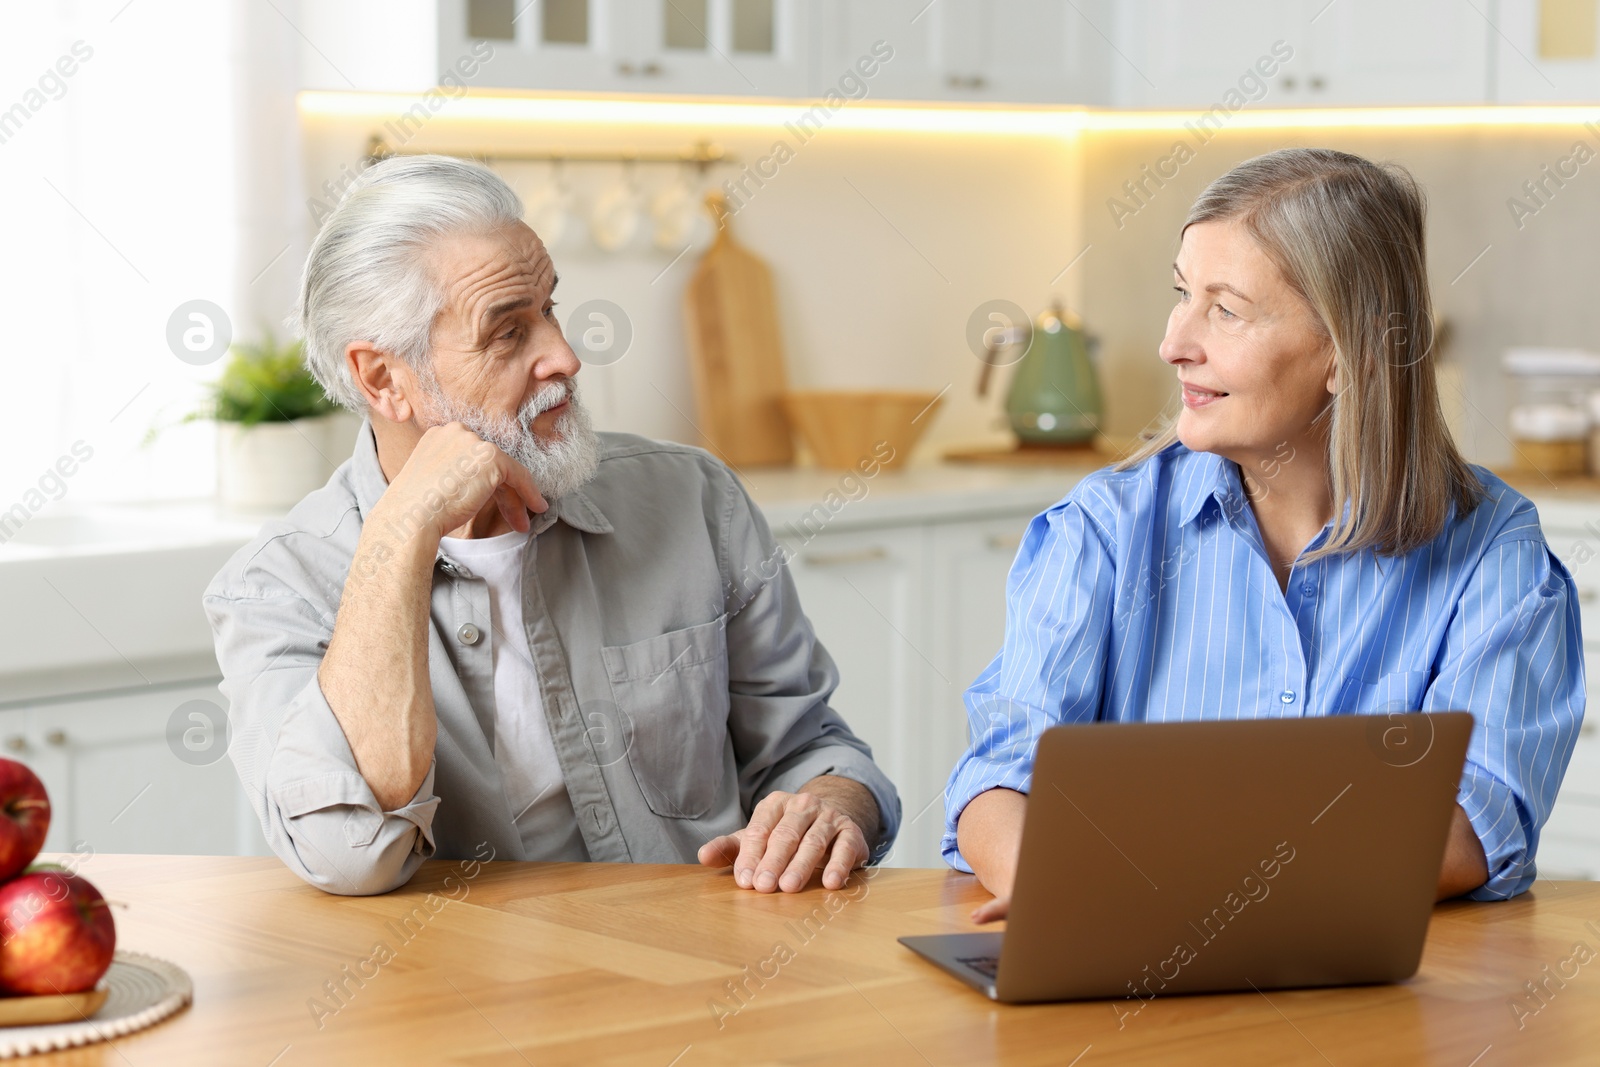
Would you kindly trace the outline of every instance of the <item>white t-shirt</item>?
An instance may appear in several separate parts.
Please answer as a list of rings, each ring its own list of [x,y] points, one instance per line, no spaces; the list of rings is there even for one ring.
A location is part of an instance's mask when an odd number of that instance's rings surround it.
[[[511,812],[529,861],[585,861],[589,859],[556,755],[523,622],[522,565],[529,534],[514,531],[490,538],[441,538],[442,551],[486,581],[490,592],[492,631],[486,635],[491,645],[495,707],[494,752]]]

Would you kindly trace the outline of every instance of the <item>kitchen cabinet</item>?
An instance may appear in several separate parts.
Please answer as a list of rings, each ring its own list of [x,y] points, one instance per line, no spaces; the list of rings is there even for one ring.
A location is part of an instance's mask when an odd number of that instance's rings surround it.
[[[473,69],[465,84],[490,89],[811,98],[833,89],[855,96],[849,76],[880,40],[894,53],[865,83],[867,99],[1212,109],[1235,89],[1248,107],[1380,105],[1588,99],[1600,91],[1600,64],[1593,59],[1541,59],[1536,0],[1464,5],[1454,0],[1221,0],[1204,5],[1172,0],[696,0],[344,0],[303,6],[301,63],[304,88],[423,92],[465,59]],[[1260,84],[1250,71],[1280,43],[1293,55]]]
[[[473,81],[474,87],[563,89],[575,91],[608,90],[627,77],[635,76],[633,30],[624,13],[625,5],[607,0],[545,0],[531,5],[519,0],[439,0],[436,13],[440,69],[450,66],[456,57],[482,52],[486,43],[494,54]]]
[[[825,531],[809,538],[792,529],[779,531],[804,611],[840,669],[841,681],[831,704],[873,749],[875,759],[899,788],[905,821],[889,866],[942,866],[939,844],[944,822],[943,790],[954,764],[967,745],[967,718],[961,694],[1000,648],[1005,626],[1005,579],[1023,529],[1037,509],[1031,508],[973,520],[946,519],[914,522],[866,530]]]
[[[943,676],[928,702],[929,723],[918,733],[919,757],[928,777],[921,787],[925,795],[935,790],[941,795],[956,762],[969,744],[970,728],[963,693],[1000,651],[1005,635],[1007,578],[1024,530],[1035,511],[979,520],[946,523],[930,526],[930,599],[931,645]],[[935,847],[942,832],[944,814],[942,802],[929,811],[918,825],[919,836],[931,829]]]
[[[938,99],[941,90],[932,35],[934,6],[917,18],[921,1],[913,4],[906,0],[822,0],[817,37],[818,42],[817,81],[831,88],[864,57],[880,58],[892,48],[892,53],[866,82],[866,99],[875,101],[905,99]]]
[[[270,854],[224,746],[212,757],[207,749],[226,745],[226,735],[213,730],[207,718],[193,719],[179,711],[193,701],[206,701],[213,721],[225,721],[226,703],[211,680],[44,701],[0,711],[0,746],[6,755],[30,765],[44,783],[52,802],[52,819],[45,850],[105,853]],[[169,725],[177,715],[182,728],[177,745],[188,742],[189,760],[180,758],[168,741]]]
[[[1310,7],[1321,9],[1309,26],[1309,66],[1300,103],[1320,105],[1467,104],[1488,102],[1490,95],[1492,25],[1479,5],[1449,0],[1408,0],[1400,5],[1389,0],[1310,0]]]
[[[923,530],[916,525],[861,531],[824,532],[813,538],[779,537],[789,555],[788,567],[798,589],[801,606],[839,669],[841,680],[831,704],[873,751],[876,762],[898,786],[906,809],[919,800],[907,792],[910,781],[923,779],[912,751],[913,720],[923,706],[932,669],[925,633],[924,579],[927,571]],[[926,865],[924,854],[914,863],[903,845],[896,856],[907,865]]]
[[[495,51],[472,84],[497,88],[802,98],[819,97],[831,90],[858,97],[850,78],[864,82],[870,99],[1109,104],[1110,66],[1116,54],[1108,35],[1113,21],[1110,0],[846,0],[546,0],[530,8],[514,0],[437,0],[438,68],[445,69],[485,40]],[[856,65],[881,41],[893,49],[893,58],[863,80]]]
[[[831,87],[881,40],[893,49],[893,56],[868,82],[869,98],[949,101],[1101,104],[1110,102],[1110,65],[1115,54],[1107,35],[1113,22],[1109,2],[1098,0],[936,0],[829,0],[821,6],[819,31],[819,92]]]
[[[1600,879],[1600,538],[1593,529],[1546,520],[1542,524],[1547,541],[1572,574],[1578,590],[1581,628],[1585,638],[1584,654],[1589,696],[1585,719],[1550,818],[1542,833],[1537,862],[1541,878]],[[1542,515],[1558,513],[1557,507],[1535,501]]]
[[[1495,100],[1501,103],[1590,103],[1600,98],[1600,35],[1594,22],[1594,8],[1588,8],[1588,21],[1540,27],[1546,6],[1539,0],[1499,0],[1494,42],[1496,69]],[[1556,5],[1580,13],[1582,5]]]
[[[1592,782],[1600,766],[1594,755],[1600,748],[1600,734],[1591,726],[1585,727],[1557,803],[1542,833],[1537,859],[1538,876],[1544,879],[1571,879],[1600,880],[1600,793],[1585,790],[1582,785]]]
[[[1246,106],[1285,106],[1300,99],[1307,50],[1300,4],[1286,0],[1220,0],[1202,5],[1173,0],[1138,0],[1120,5],[1115,31],[1125,58],[1113,71],[1115,101],[1124,106],[1205,110],[1221,103],[1228,90],[1240,90],[1247,98],[1261,91],[1239,83],[1265,57],[1271,76],[1255,75],[1265,83],[1264,94]],[[1280,40],[1288,45],[1289,59],[1273,54],[1273,45]]]
[[[1490,99],[1492,26],[1474,5],[1445,0],[1418,0],[1399,5],[1381,0],[1230,0],[1201,5],[1172,0],[1143,0],[1119,8],[1118,36],[1128,61],[1114,70],[1116,101],[1124,106],[1209,110],[1224,102],[1225,94],[1236,89],[1245,108],[1480,103]],[[1249,72],[1259,60],[1278,58],[1278,62],[1262,90]]]
[[[802,96],[808,92],[810,47],[809,6],[799,0],[544,0],[531,6],[524,0],[437,0],[437,29],[441,70],[488,42],[495,54],[473,83],[481,87],[567,91],[645,92],[699,95]]]
[[[652,89],[668,93],[797,97],[811,93],[810,78],[812,5],[801,0],[634,0],[639,61],[656,66]]]

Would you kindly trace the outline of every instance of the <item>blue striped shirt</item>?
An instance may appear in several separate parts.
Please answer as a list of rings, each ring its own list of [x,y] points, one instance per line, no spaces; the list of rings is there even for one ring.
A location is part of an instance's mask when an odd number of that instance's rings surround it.
[[[948,780],[943,855],[954,868],[971,871],[956,845],[956,820],[973,796],[996,786],[1027,793],[1037,738],[1050,725],[1091,721],[1168,721],[1465,709],[1476,717],[1458,798],[1485,849],[1490,877],[1472,898],[1508,898],[1533,884],[1536,845],[1574,746],[1586,701],[1576,587],[1546,544],[1533,504],[1484,469],[1474,468],[1487,490],[1483,503],[1462,518],[1453,517],[1436,540],[1399,558],[1365,551],[1294,564],[1286,590],[1280,590],[1234,462],[1176,444],[1129,471],[1097,471],[1029,524],[1007,582],[1007,620],[1003,648],[965,694],[972,742]],[[1331,523],[1307,547],[1312,550],[1327,538]]]

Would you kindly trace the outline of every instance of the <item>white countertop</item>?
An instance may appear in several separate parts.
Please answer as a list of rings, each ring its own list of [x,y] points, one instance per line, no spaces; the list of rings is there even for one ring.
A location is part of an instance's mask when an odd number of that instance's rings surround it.
[[[9,562],[57,559],[229,543],[239,547],[255,536],[264,520],[274,516],[230,514],[207,500],[137,504],[109,504],[47,511],[31,518],[0,546],[0,568]]]
[[[825,511],[831,527],[842,528],[926,521],[1044,507],[1060,499],[1092,466],[1057,470],[935,463],[879,472],[875,477],[810,468],[751,468],[741,472],[746,487],[775,530]],[[207,501],[105,505],[55,510],[32,517],[11,539],[0,545],[0,567],[11,562],[72,559],[189,547],[228,545],[238,548],[255,536],[263,523],[284,513],[244,514],[226,511]]]
[[[267,516],[228,514],[207,501],[67,509],[35,515],[0,549],[0,601],[9,608],[0,618],[0,706],[66,692],[144,686],[214,674],[210,632],[199,603],[202,591],[230,555],[255,536]],[[866,475],[801,468],[756,468],[741,473],[778,537],[810,536],[819,532],[1035,513],[1054,503],[1095,466],[1045,468],[932,463]],[[1600,490],[1540,493],[1537,485],[1524,484],[1547,527],[1573,529],[1590,525],[1600,537]]]
[[[232,553],[252,539],[270,516],[229,513],[208,502],[100,506],[53,510],[31,517],[0,549],[0,601],[10,609],[0,616],[0,707],[75,692],[161,684],[215,675],[211,635],[199,601],[205,587]],[[875,477],[810,469],[757,469],[746,472],[748,489],[779,537],[798,529],[844,529],[925,522],[1040,510],[1059,499],[1088,470],[1046,470],[934,464],[878,473]]]
[[[830,530],[956,519],[1025,510],[1039,511],[1061,499],[1080,479],[1100,465],[1092,462],[1056,468],[933,462],[882,472],[873,477],[815,468],[747,468],[740,472],[744,485],[776,531],[824,517]],[[0,544],[0,569],[12,562],[54,560],[220,545],[239,547],[255,536],[263,522],[280,514],[231,514],[208,500],[98,506],[54,510],[32,517],[10,541]],[[1600,519],[1600,481],[1565,484],[1552,488],[1528,478],[1512,483],[1534,500],[1545,522],[1571,526]]]
[[[1019,511],[1039,511],[1061,499],[1093,466],[1053,469],[935,463],[882,472],[871,478],[855,473],[802,468],[749,469],[741,472],[748,491],[775,531],[794,530],[803,522],[813,525],[822,520],[829,530],[956,519]]]

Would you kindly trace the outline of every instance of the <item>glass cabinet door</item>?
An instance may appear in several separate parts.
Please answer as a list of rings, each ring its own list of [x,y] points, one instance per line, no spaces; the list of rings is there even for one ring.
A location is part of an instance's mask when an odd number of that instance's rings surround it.
[[[519,42],[541,48],[548,45],[590,48],[595,44],[593,0],[502,0],[465,0],[466,36],[473,40]]]
[[[664,92],[697,95],[801,96],[808,92],[809,0],[439,0],[440,70],[450,69],[458,58],[492,47],[493,56],[470,82],[479,86],[563,91]]]
[[[770,96],[802,95],[810,91],[808,65],[811,6],[806,0],[634,0],[639,4],[642,65],[650,66],[648,88],[691,94]]]
[[[470,86],[485,88],[520,88],[562,91],[617,91],[628,79],[619,71],[629,60],[626,17],[629,0],[439,0],[439,60],[441,73],[457,68],[458,60],[479,60],[479,70],[472,76],[457,75]]]

